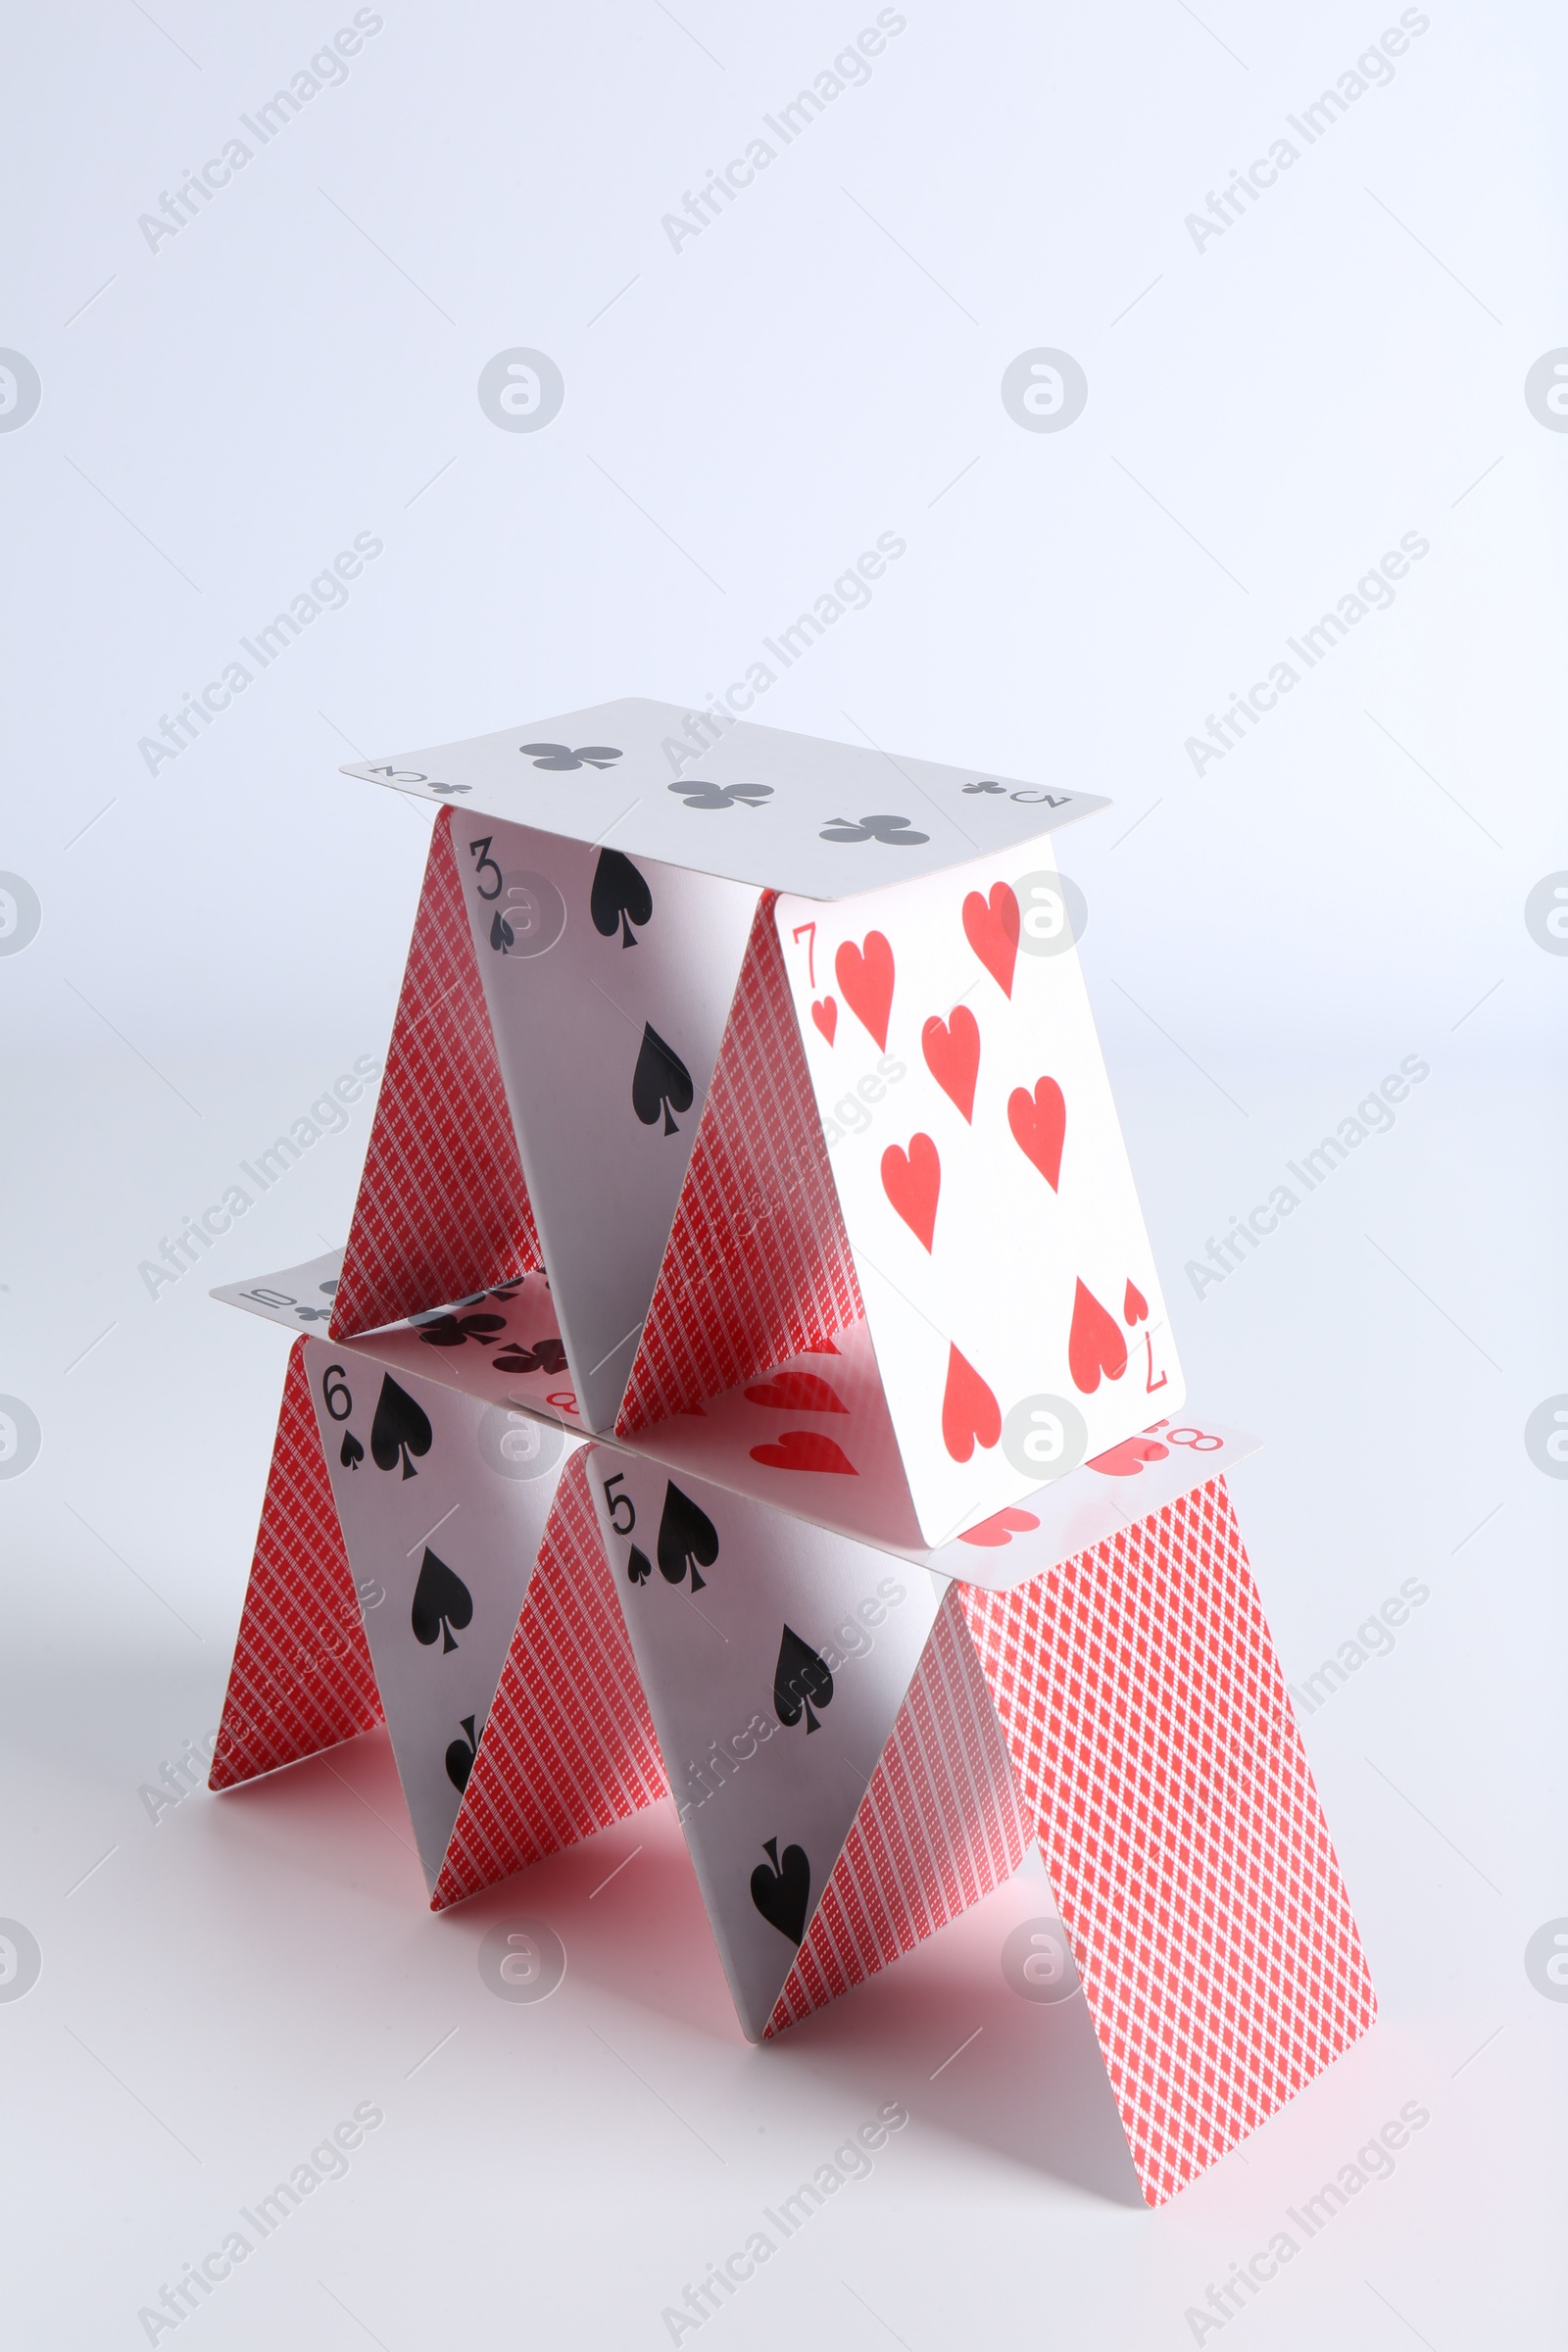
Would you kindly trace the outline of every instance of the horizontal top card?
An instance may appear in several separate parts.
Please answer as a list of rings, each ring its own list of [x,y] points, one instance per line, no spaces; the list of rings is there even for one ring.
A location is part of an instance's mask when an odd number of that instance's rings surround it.
[[[1185,1410],[1177,1418],[1161,1420],[1027,1496],[1021,1505],[1006,1507],[952,1543],[919,1555],[935,1573],[1003,1592],[1119,1534],[1259,1450],[1261,1439]]]
[[[549,1287],[542,1274],[531,1275],[366,1333],[330,1342],[336,1351],[420,1377],[536,1420],[581,1431],[585,1427],[570,1378]],[[210,1295],[292,1330],[307,1330],[323,1339],[343,1256],[341,1250],[246,1284],[218,1287]]]
[[[342,773],[486,815],[752,885],[829,902],[997,853],[1108,805],[1104,797],[938,763],[733,720],[724,710],[693,711],[647,699],[628,699],[517,725],[495,734],[346,766]]]

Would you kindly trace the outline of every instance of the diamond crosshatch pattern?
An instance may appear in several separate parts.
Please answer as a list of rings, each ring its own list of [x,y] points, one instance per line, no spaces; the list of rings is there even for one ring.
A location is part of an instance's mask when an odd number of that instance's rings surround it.
[[[881,1758],[765,2031],[770,2037],[898,1958],[1013,1875],[1029,1842],[997,1717],[955,1590],[942,1604]]]
[[[451,811],[443,808],[436,819],[382,1082],[329,1329],[333,1338],[350,1337],[544,1269],[537,1234],[498,1061],[450,837]]]
[[[657,1800],[668,1787],[597,1525],[586,1478],[587,1449],[579,1448],[562,1476],[544,1539],[430,1906],[442,1910],[532,1862]]]
[[[382,1721],[382,1713],[356,1592],[322,1456],[300,1337],[291,1348],[256,1546],[210,1779],[213,1788],[226,1788],[347,1740]]]
[[[1074,1951],[1119,2111],[1149,2203],[1162,2202],[1254,2129],[1369,2029],[1377,2008],[1361,1945],[1223,1481],[1218,1479],[1009,1593],[961,1587],[962,1600],[1009,1745],[1023,1804],[1039,1821],[1042,1852]]]

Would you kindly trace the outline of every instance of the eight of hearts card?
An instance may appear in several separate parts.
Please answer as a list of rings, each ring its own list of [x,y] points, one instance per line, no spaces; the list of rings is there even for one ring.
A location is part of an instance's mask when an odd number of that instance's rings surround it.
[[[922,1532],[935,1545],[1179,1408],[1186,1394],[1075,948],[1070,901],[1043,839],[996,857],[832,905],[781,896],[773,908],[822,1130],[893,1426]],[[845,1124],[834,1112],[864,1072],[890,1054],[908,1077],[870,1118]]]

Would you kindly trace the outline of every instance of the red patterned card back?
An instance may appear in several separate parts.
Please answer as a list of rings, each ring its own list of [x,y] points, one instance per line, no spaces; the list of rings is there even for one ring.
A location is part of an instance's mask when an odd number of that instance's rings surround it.
[[[1377,2008],[1358,1936],[1223,1481],[1218,1479],[1008,1593],[958,1588],[1008,1742],[1024,1807],[1039,1818],[1043,1857],[1072,1944],[1124,2129],[1149,2203],[1158,2205],[1258,2126],[1368,2030]]]
[[[668,1788],[586,1484],[587,1448],[580,1448],[562,1476],[536,1565],[433,1896],[431,1909],[444,1909],[528,1864],[656,1801]]]
[[[670,1237],[616,1427],[627,1436],[811,1348],[861,1318],[863,1309],[772,917],[775,894],[761,894]]]
[[[209,1785],[223,1789],[342,1741],[379,1723],[382,1715],[363,1623],[326,1471],[305,1367],[303,1337],[291,1348],[258,1537]]]
[[[955,1589],[943,1603],[880,1761],[765,2031],[770,2036],[892,1962],[1010,1877],[1023,1859],[1028,1839],[996,1712]]]
[[[450,835],[451,811],[443,808],[436,820],[387,1058],[329,1330],[333,1338],[347,1338],[544,1269],[535,1225],[496,1054]]]

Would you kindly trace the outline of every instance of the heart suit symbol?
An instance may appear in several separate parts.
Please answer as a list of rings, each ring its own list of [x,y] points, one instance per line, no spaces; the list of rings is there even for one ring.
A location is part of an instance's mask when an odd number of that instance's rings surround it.
[[[1010,999],[1020,929],[1020,916],[1016,896],[1004,881],[994,884],[988,899],[977,892],[968,893],[962,905],[962,925],[971,948],[1002,989],[1004,996]]]
[[[1099,1387],[1102,1373],[1111,1380],[1121,1378],[1128,1361],[1125,1337],[1116,1321],[1079,1279],[1077,1283],[1068,1345],[1068,1358],[1072,1379],[1081,1392],[1092,1395]]]
[[[987,1384],[956,1348],[952,1345],[942,1411],[943,1440],[952,1458],[963,1464],[971,1458],[976,1441],[985,1448],[993,1447],[1000,1441],[1002,1424],[1000,1408]]]
[[[1125,1441],[1102,1454],[1088,1460],[1085,1466],[1106,1476],[1129,1477],[1141,1475],[1146,1464],[1168,1458],[1170,1448],[1156,1442],[1143,1437],[1135,1437]]]
[[[1014,1533],[1029,1532],[1039,1527],[1040,1519],[1030,1512],[1011,1506],[1007,1506],[959,1536],[958,1541],[980,1547],[998,1547],[1010,1544]]]
[[[880,1048],[885,1051],[895,981],[895,964],[892,947],[883,933],[871,931],[861,947],[847,941],[840,946],[835,956],[835,975],[846,1002]]]
[[[829,1384],[817,1375],[797,1370],[772,1373],[767,1382],[745,1389],[746,1399],[758,1406],[794,1411],[844,1413],[848,1410]]]
[[[885,1194],[895,1210],[914,1234],[927,1252],[931,1252],[941,1179],[940,1157],[934,1140],[921,1132],[911,1138],[907,1152],[897,1147],[888,1147],[881,1158],[881,1178]]]
[[[1060,1088],[1050,1076],[1039,1078],[1032,1095],[1022,1086],[1013,1090],[1008,1100],[1008,1123],[1015,1141],[1054,1192],[1058,1186],[1065,1132],[1065,1103]]]
[[[971,1121],[980,1055],[980,1036],[977,1022],[967,1006],[959,1004],[946,1023],[934,1015],[924,1023],[921,1034],[922,1054],[933,1076],[966,1121]]]
[[[812,1021],[831,1048],[836,1034],[838,1011],[836,1000],[830,996],[822,1000],[812,1002],[811,1013]]]
[[[799,1430],[784,1432],[776,1442],[751,1448],[751,1458],[763,1465],[781,1470],[858,1475],[853,1464],[833,1440],[818,1433]]]

